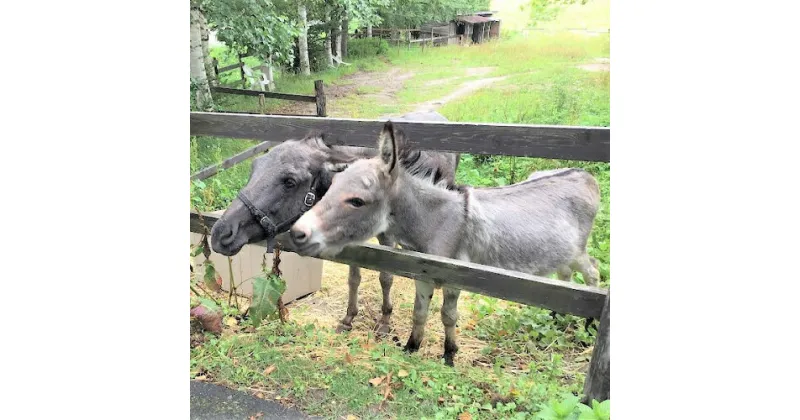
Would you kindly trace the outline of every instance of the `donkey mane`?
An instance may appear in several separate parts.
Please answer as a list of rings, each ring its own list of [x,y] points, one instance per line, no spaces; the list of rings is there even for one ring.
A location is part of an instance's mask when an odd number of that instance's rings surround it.
[[[445,190],[455,191],[461,194],[466,193],[467,189],[474,188],[473,186],[458,184],[449,184],[444,180],[439,178],[439,169],[434,175],[431,171],[412,173],[407,170],[405,171],[410,177],[427,185],[432,185],[437,188]],[[489,187],[480,187],[481,190],[499,190],[508,189],[514,186],[525,184],[533,183],[552,178],[565,176],[577,172],[587,172],[583,169],[579,168],[569,168],[565,169],[554,170],[545,175],[532,177],[510,185]],[[531,175],[537,175],[536,171]]]

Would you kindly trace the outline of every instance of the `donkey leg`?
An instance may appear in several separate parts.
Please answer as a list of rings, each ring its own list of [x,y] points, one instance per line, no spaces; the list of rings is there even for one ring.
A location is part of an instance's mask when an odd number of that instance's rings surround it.
[[[420,281],[415,281],[416,290],[413,314],[413,325],[411,333],[404,350],[408,352],[416,352],[419,348],[424,334],[425,324],[427,320],[428,312],[430,301],[433,295],[434,287],[432,284]]]
[[[566,265],[559,267],[557,270],[557,276],[559,280],[566,281],[571,281],[573,270],[567,265]]]
[[[458,311],[457,306],[460,293],[460,289],[443,288],[443,304],[441,308],[441,317],[445,332],[444,354],[445,364],[449,366],[454,366],[454,357],[458,350],[457,340],[455,327],[458,319]]]
[[[583,275],[584,281],[587,285],[596,286],[599,278],[599,272],[593,263],[593,259],[586,253],[577,258],[571,265],[574,270],[579,271]]]
[[[383,301],[381,309],[382,313],[381,318],[375,327],[375,331],[380,335],[384,335],[388,334],[391,328],[391,317],[393,309],[390,296],[391,288],[393,284],[393,277],[390,273],[380,272],[379,277],[382,290]],[[378,238],[379,243],[384,246],[395,247],[395,243],[391,241],[383,235],[379,235]]]
[[[347,312],[344,318],[340,322],[339,326],[337,327],[336,332],[350,331],[352,328],[352,320],[358,313],[358,305],[357,301],[358,297],[358,290],[361,281],[360,270],[359,266],[354,266],[350,265],[349,270],[348,285],[349,287]]]

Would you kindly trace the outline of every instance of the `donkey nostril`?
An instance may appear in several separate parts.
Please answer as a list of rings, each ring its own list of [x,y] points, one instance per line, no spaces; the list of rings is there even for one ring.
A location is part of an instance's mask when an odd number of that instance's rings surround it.
[[[222,222],[218,222],[214,227],[212,233],[212,237],[215,235],[221,245],[226,246],[230,245],[234,241],[235,237],[235,230],[230,227],[227,223]]]
[[[305,243],[307,240],[309,235],[305,232],[305,230],[294,227],[290,231],[293,241],[299,244]]]

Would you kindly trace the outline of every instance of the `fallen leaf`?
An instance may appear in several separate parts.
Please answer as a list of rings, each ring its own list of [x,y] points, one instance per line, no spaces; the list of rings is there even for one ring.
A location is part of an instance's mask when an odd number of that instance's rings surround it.
[[[238,321],[236,318],[232,317],[227,317],[224,323],[230,327],[234,327],[238,325]]]
[[[442,397],[439,397],[438,399],[438,403],[443,404],[445,401],[446,400]]]
[[[406,371],[402,369],[400,369],[397,374],[397,376],[401,378],[406,377],[410,374]]]
[[[258,392],[256,394],[257,399],[258,398],[264,399],[265,397],[264,393]]]
[[[190,310],[190,317],[193,317],[200,321],[200,323],[203,329],[218,334],[222,332],[222,314],[217,309],[213,303],[204,302],[201,300],[202,303],[198,306]]]
[[[268,376],[269,375],[277,369],[275,365],[270,365],[263,371],[264,376]]]
[[[345,360],[348,364],[352,364],[353,363],[353,359],[349,352],[345,354]]]
[[[432,380],[428,377],[424,376],[421,379],[422,383],[425,384],[426,384]]]
[[[451,390],[454,390],[454,386],[452,385],[447,385],[447,388]]]
[[[352,415],[347,415],[346,419],[349,420],[358,420],[360,419],[356,416]]]
[[[208,378],[204,375],[199,375],[201,376],[196,376],[194,379],[198,381],[204,381]]]
[[[459,414],[458,419],[459,420],[472,420],[471,414],[467,412],[462,412],[464,413]]]
[[[376,377],[368,381],[371,385],[376,387],[381,384],[384,378],[385,377]]]
[[[277,396],[275,396],[275,400],[280,400],[283,398],[279,395]]]

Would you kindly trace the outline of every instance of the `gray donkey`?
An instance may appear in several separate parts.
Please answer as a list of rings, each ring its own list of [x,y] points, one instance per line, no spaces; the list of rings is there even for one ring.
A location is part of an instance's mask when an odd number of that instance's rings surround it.
[[[332,173],[326,168],[375,156],[378,150],[371,148],[339,146],[328,143],[322,134],[314,133],[302,140],[290,140],[277,145],[264,155],[253,160],[251,177],[247,184],[213,227],[211,234],[211,245],[214,251],[227,256],[236,255],[245,244],[266,240],[273,242],[279,234],[286,232],[297,219],[325,194],[331,183]],[[455,154],[402,149],[400,153],[401,164],[407,171],[451,185],[454,181],[459,155]],[[361,279],[359,266],[350,266],[348,283],[349,287],[348,309],[345,316],[336,331],[351,330],[353,318],[358,314],[357,297]],[[389,273],[380,273],[379,277],[383,293],[382,316],[375,329],[380,333],[389,333],[392,308],[390,294],[393,278]],[[444,116],[434,112],[404,114],[400,119],[410,121],[448,121]],[[395,246],[384,235],[377,235],[381,245]]]
[[[380,233],[404,247],[420,252],[544,276],[557,273],[560,279],[570,281],[573,270],[581,271],[588,284],[595,285],[599,276],[586,251],[586,245],[598,209],[600,194],[597,181],[582,169],[561,169],[533,173],[526,181],[510,186],[491,188],[458,187],[457,191],[433,184],[430,180],[410,173],[398,164],[398,151],[404,147],[405,139],[401,131],[387,121],[379,139],[380,156],[335,168],[344,171],[336,175],[326,196],[294,224],[289,235],[295,251],[305,256],[335,255],[347,245],[364,241]],[[455,331],[459,290],[444,287],[441,317],[445,330],[444,356],[446,364],[452,366],[457,347]],[[412,332],[404,349],[411,352],[419,350],[434,285],[417,280]]]

